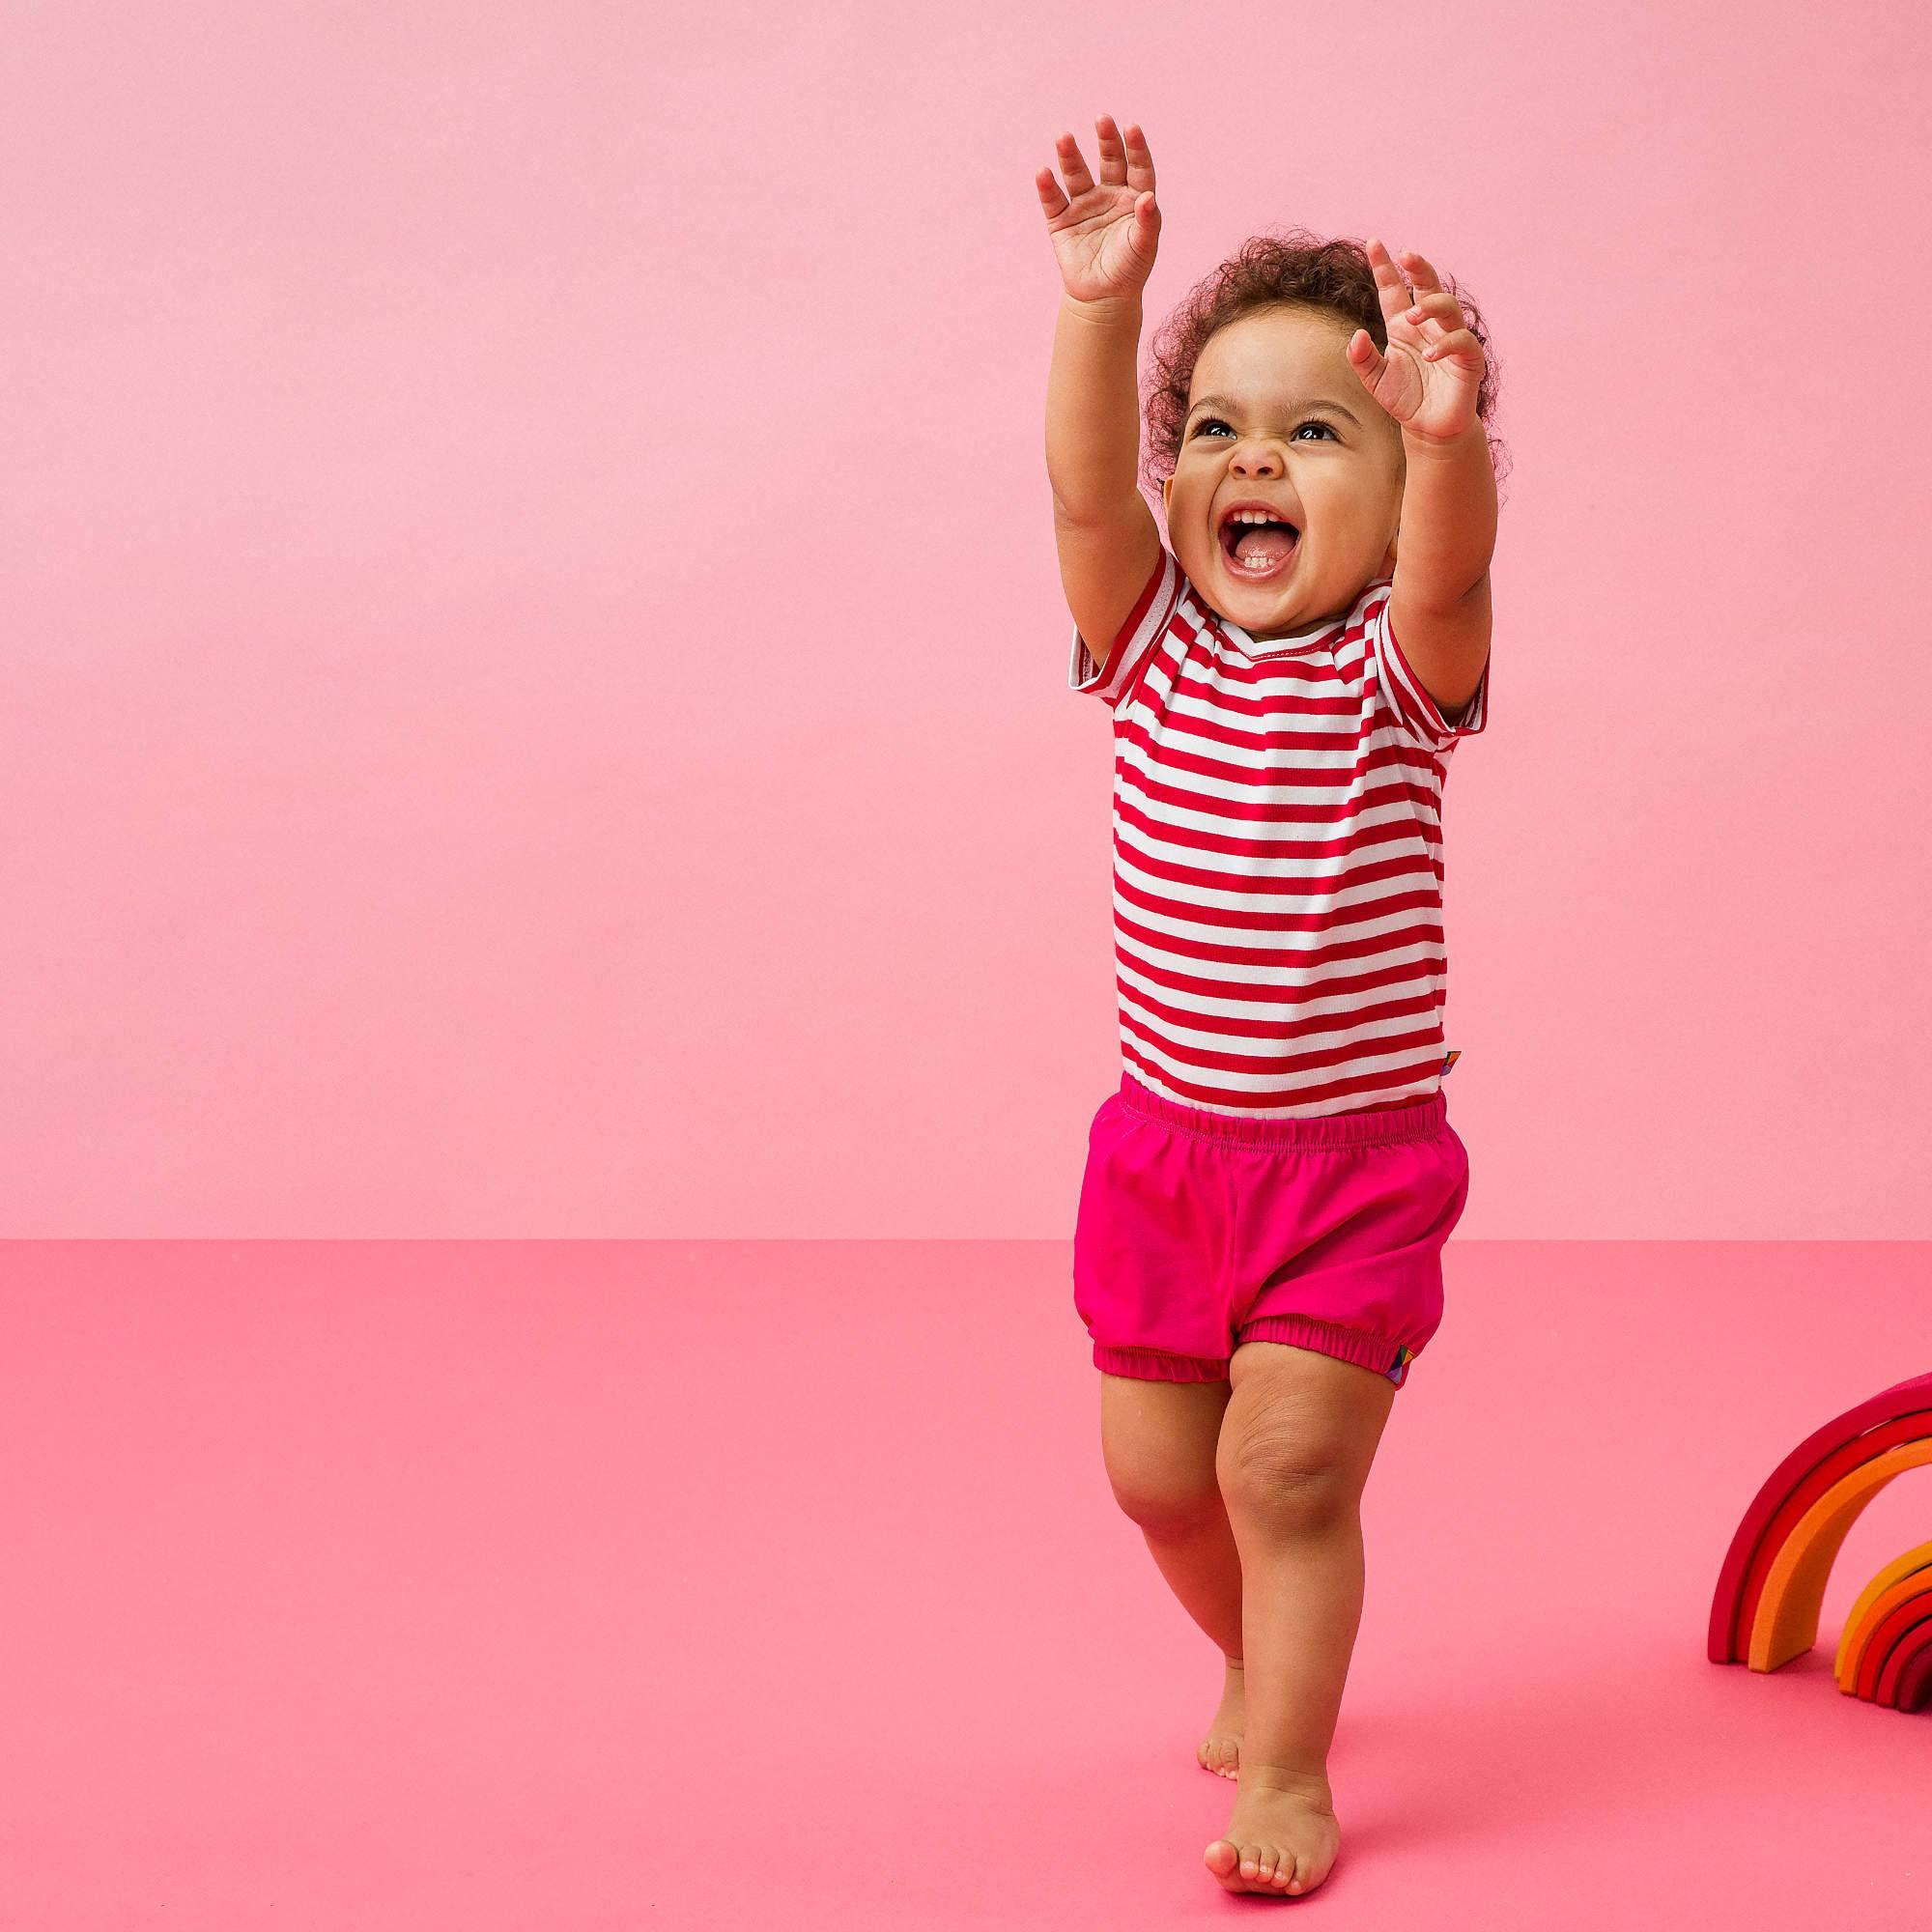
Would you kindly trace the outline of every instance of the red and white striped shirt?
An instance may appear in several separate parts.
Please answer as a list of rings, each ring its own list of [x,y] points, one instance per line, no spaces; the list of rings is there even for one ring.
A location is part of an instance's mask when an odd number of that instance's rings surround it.
[[[1166,548],[1099,671],[1075,626],[1068,688],[1100,696],[1114,711],[1114,905],[1119,1024],[1124,1069],[1156,1094],[1191,1106],[1250,1117],[1316,1117],[1435,1094],[1445,1068],[1442,787],[1455,743],[1486,726],[1489,669],[1456,724],[1446,719],[1405,661],[1387,617],[1392,579],[1372,581],[1346,615],[1291,637],[1257,640],[1210,609]]]

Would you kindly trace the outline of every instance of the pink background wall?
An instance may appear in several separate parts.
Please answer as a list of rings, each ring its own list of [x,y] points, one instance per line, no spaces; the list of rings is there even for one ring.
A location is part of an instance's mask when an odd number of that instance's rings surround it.
[[[1251,47],[1227,11],[544,6],[15,8],[0,87],[0,339],[9,374],[0,668],[0,1229],[11,1236],[1069,1237],[1087,1121],[1114,1079],[1106,711],[1070,692],[1040,428],[1057,283],[1031,175],[1102,109],[1150,131],[1166,222],[1148,327],[1249,232],[1288,221],[1418,248],[1469,287],[1494,329],[1511,473],[1497,556],[1492,726],[1459,753],[1447,794],[1451,1108],[1474,1159],[1463,1237],[1924,1238],[1928,1040],[1926,456],[1932,426],[1923,14],[1877,6],[1276,9]]]

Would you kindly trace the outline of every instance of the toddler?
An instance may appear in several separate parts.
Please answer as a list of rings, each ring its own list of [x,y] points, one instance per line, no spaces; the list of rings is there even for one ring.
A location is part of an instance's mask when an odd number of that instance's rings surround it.
[[[1441,801],[1451,753],[1486,724],[1496,479],[1487,428],[1494,392],[1480,319],[1421,256],[1343,241],[1254,239],[1197,289],[1157,336],[1147,417],[1167,538],[1140,495],[1139,305],[1160,230],[1151,152],[1139,128],[1099,118],[1097,182],[1069,133],[1036,181],[1064,286],[1048,388],[1046,449],[1062,579],[1074,625],[1068,684],[1112,709],[1115,948],[1122,1075],[1091,1124],[1074,1243],[1074,1301],[1100,1375],[1103,1457],[1113,1492],[1186,1610],[1224,1653],[1226,1681],[1199,1761],[1237,1783],[1230,1824],[1204,1858],[1228,1890],[1305,1894],[1329,1874],[1340,1841],[1326,1765],[1364,1593],[1359,1498],[1395,1394],[1441,1320],[1441,1249],[1467,1202],[1468,1154],[1446,1117]]]

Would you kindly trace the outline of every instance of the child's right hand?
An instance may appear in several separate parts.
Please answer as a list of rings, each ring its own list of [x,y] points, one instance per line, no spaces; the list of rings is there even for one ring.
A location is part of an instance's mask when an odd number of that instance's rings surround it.
[[[1154,172],[1150,151],[1137,124],[1130,124],[1123,142],[1109,115],[1096,118],[1101,181],[1094,183],[1070,132],[1055,143],[1070,199],[1064,195],[1050,167],[1037,171],[1036,182],[1066,296],[1082,301],[1137,298],[1153,264],[1161,218],[1154,200]]]

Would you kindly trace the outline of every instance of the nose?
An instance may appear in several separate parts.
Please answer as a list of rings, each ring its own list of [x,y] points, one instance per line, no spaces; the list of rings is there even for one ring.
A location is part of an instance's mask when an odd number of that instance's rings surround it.
[[[1281,475],[1283,467],[1282,458],[1273,443],[1255,439],[1243,439],[1231,454],[1230,469],[1241,475]]]

